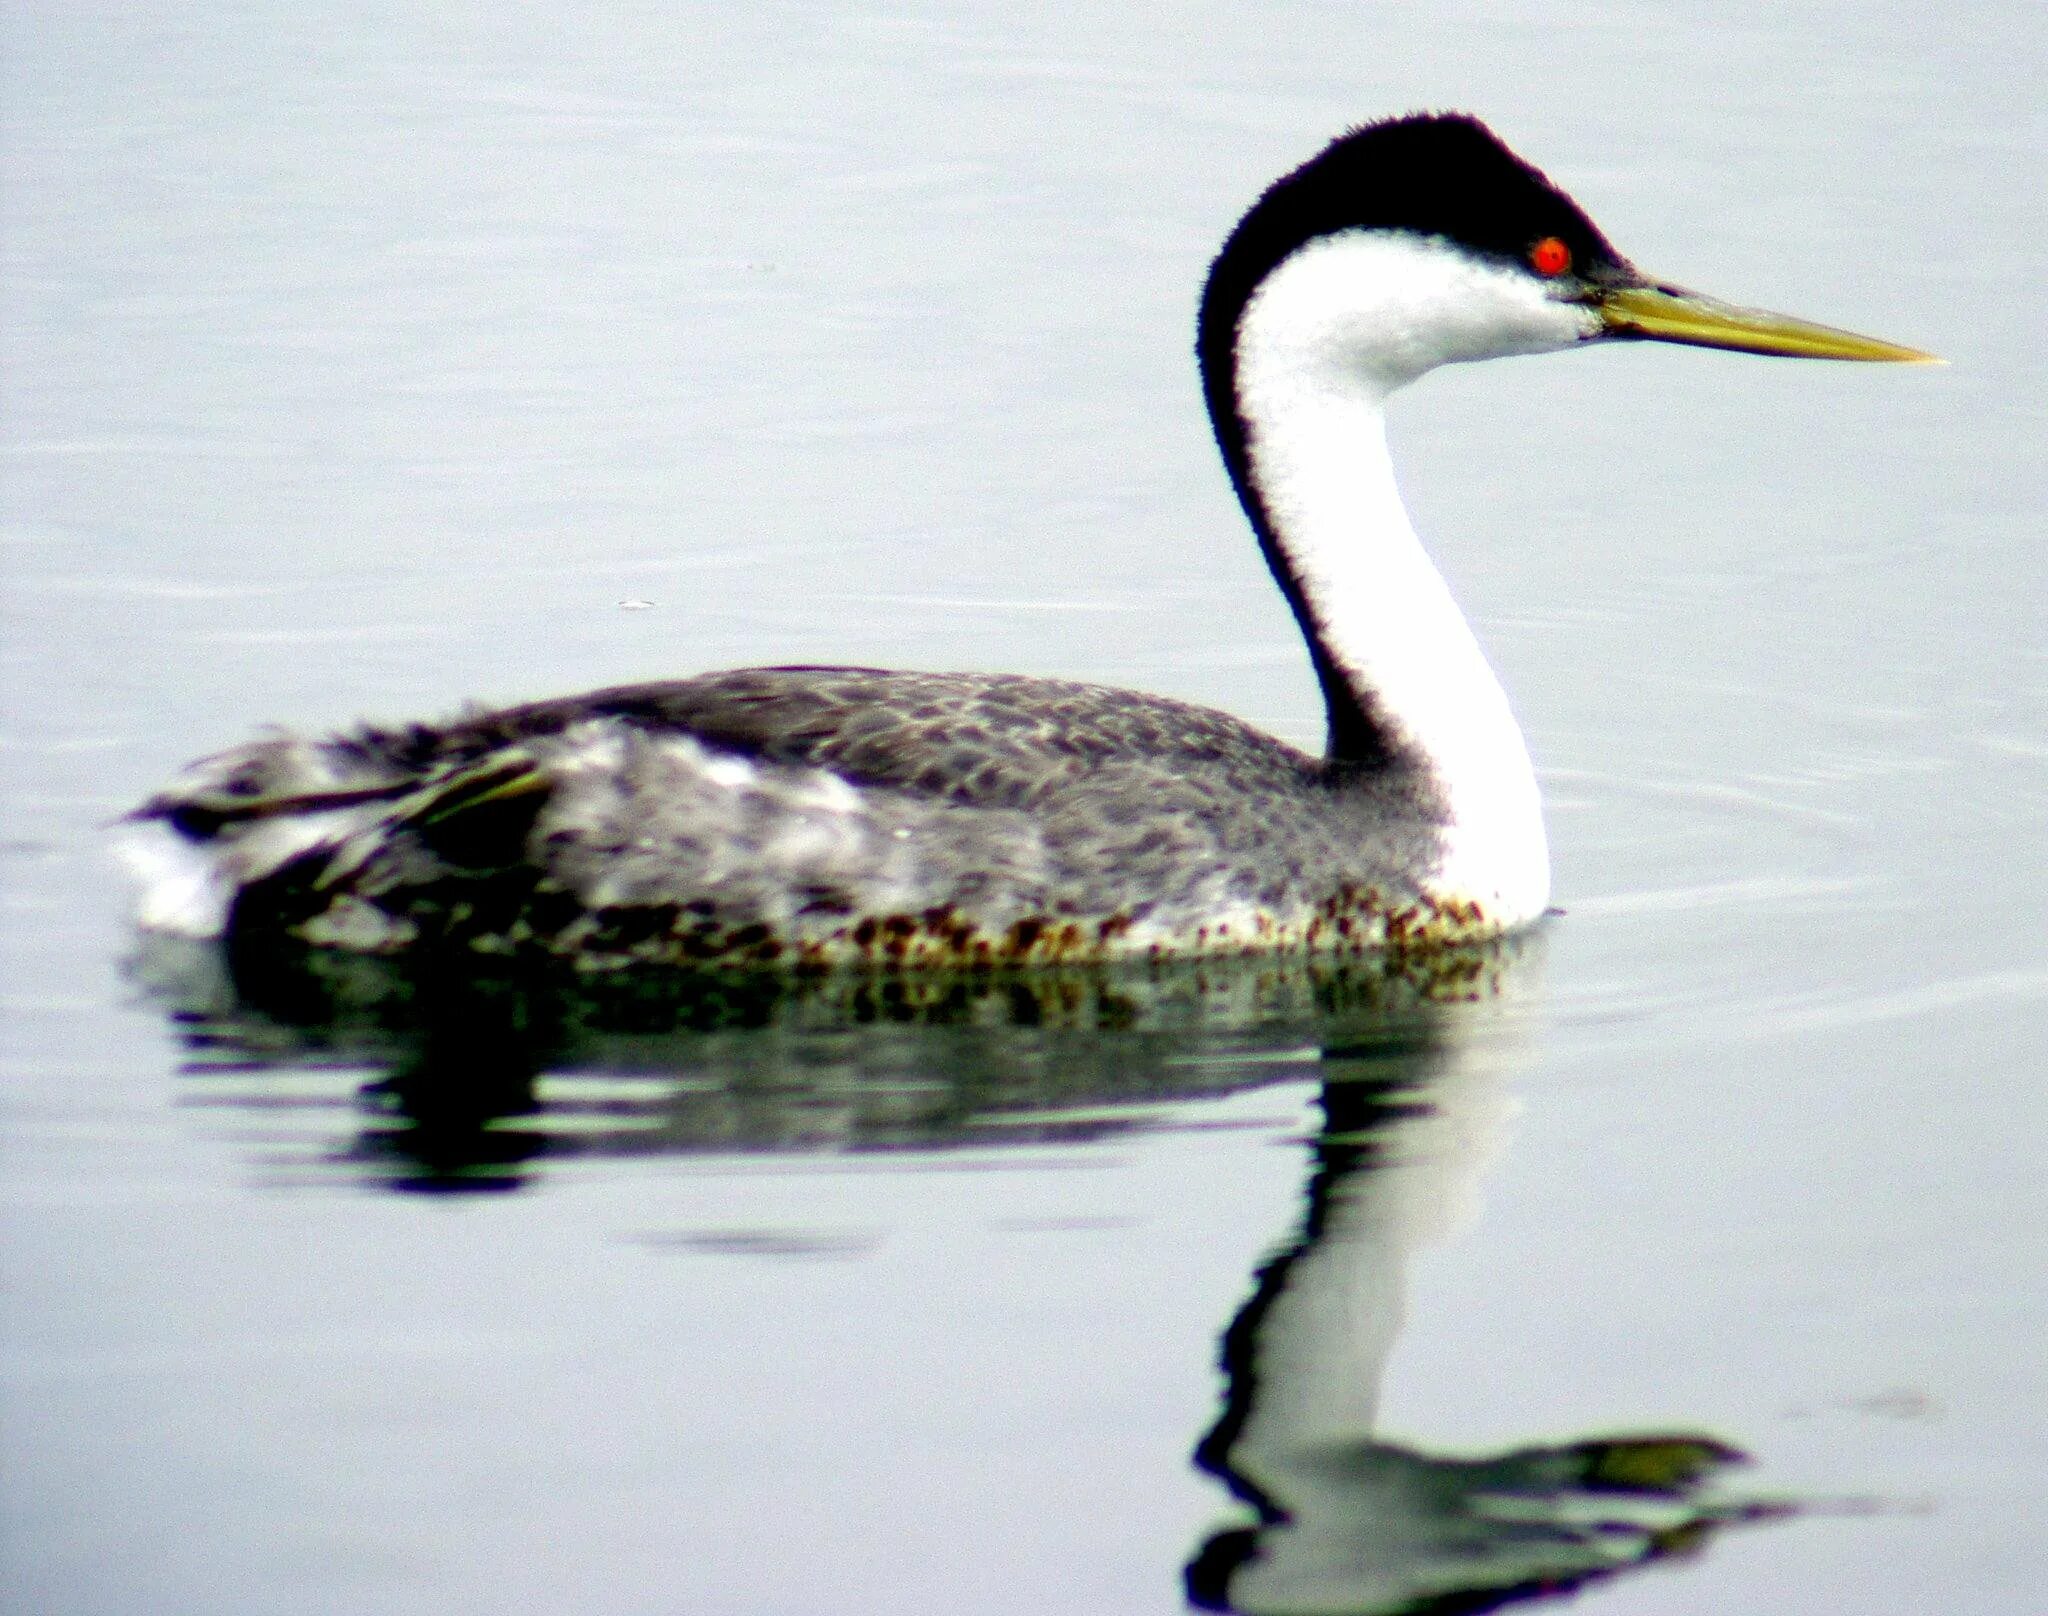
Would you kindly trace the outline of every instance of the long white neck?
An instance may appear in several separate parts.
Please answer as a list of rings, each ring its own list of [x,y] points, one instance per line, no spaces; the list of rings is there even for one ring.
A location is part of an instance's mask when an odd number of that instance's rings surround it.
[[[1289,573],[1309,632],[1393,751],[1423,769],[1447,811],[1444,860],[1430,885],[1511,925],[1538,917],[1549,900],[1548,856],[1538,789],[1523,738],[1499,681],[1408,520],[1385,444],[1384,407],[1388,394],[1438,363],[1561,346],[1578,338],[1577,317],[1525,292],[1514,278],[1429,243],[1363,232],[1320,240],[1292,255],[1265,278],[1237,321],[1234,401],[1246,435],[1248,494],[1262,509],[1276,565]]]

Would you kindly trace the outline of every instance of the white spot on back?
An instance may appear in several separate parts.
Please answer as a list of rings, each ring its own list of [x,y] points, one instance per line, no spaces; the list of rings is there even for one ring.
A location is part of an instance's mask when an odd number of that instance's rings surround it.
[[[747,787],[754,782],[756,771],[753,765],[742,759],[727,756],[711,758],[703,767],[704,777],[713,784],[735,789]]]
[[[137,924],[147,930],[194,938],[218,937],[224,930],[231,889],[222,878],[215,858],[162,825],[147,825],[125,832],[116,844],[116,853],[141,885],[137,908]]]

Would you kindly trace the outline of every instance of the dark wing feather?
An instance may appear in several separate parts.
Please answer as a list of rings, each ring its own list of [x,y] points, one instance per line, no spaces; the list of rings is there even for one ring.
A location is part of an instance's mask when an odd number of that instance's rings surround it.
[[[362,737],[418,768],[478,758],[495,749],[596,720],[617,720],[655,732],[682,733],[749,759],[828,768],[859,784],[906,790],[984,807],[1027,807],[1050,792],[1106,766],[1132,765],[1231,777],[1248,789],[1285,782],[1297,786],[1320,769],[1316,761],[1221,712],[1124,690],[1023,676],[897,672],[857,668],[776,667],[723,672],[681,681],[625,686],[463,717],[444,727]]]

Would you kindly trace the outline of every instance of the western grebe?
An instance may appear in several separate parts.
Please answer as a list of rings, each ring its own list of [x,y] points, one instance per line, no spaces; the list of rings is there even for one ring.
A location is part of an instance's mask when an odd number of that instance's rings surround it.
[[[584,967],[631,963],[996,963],[1290,947],[1358,950],[1484,939],[1536,921],[1549,901],[1548,857],[1537,784],[1507,698],[1405,515],[1386,450],[1382,413],[1389,394],[1441,364],[1639,338],[1802,357],[1920,362],[1930,355],[1771,313],[1731,307],[1644,277],[1571,200],[1471,116],[1402,117],[1352,130],[1270,188],[1241,220],[1214,262],[1200,306],[1197,350],[1207,403],[1228,473],[1308,645],[1328,712],[1326,754],[1310,757],[1225,714],[1146,694],[1034,677],[758,667],[316,739],[279,735],[197,762],[132,815],[159,833],[142,852],[146,927],[388,953],[458,950],[562,957]]]

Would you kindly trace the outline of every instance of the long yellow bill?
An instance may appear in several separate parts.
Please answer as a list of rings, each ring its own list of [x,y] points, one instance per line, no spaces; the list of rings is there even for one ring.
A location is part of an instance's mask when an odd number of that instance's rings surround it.
[[[1732,305],[1679,289],[1642,286],[1610,290],[1597,297],[1596,308],[1607,330],[1616,335],[1771,355],[1873,362],[1944,363],[1936,355],[1768,311]]]

